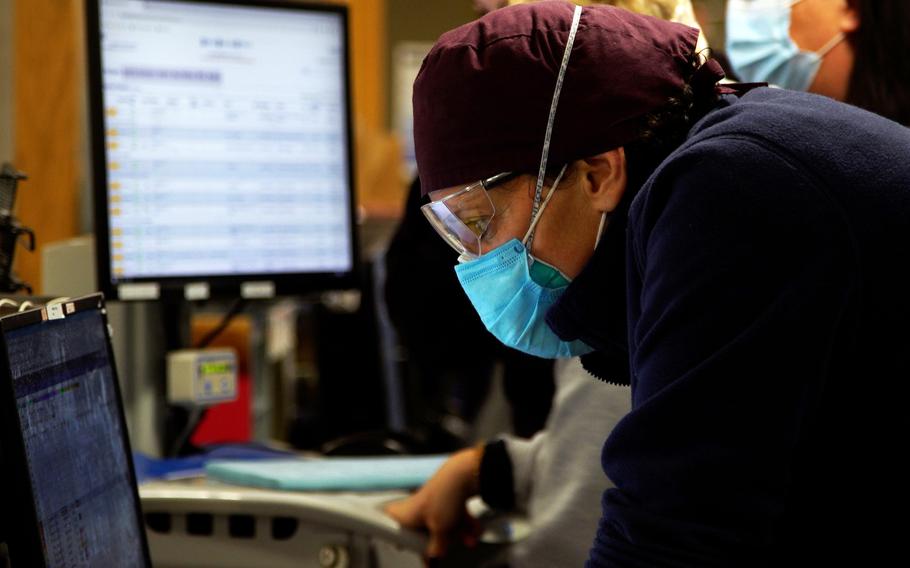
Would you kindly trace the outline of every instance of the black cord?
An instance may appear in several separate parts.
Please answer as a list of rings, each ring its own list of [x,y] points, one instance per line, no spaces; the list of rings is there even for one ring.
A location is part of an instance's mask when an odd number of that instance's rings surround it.
[[[168,453],[170,457],[177,458],[194,452],[186,450],[192,437],[199,425],[207,414],[207,408],[194,408],[188,413],[186,425],[178,435]]]
[[[174,442],[170,455],[173,457],[179,457],[183,455],[194,433],[207,414],[207,408],[199,408],[192,410],[187,418],[187,423]],[[207,333],[203,338],[198,341],[194,347],[196,349],[201,349],[205,348],[213,342],[229,325],[232,320],[244,310],[247,301],[241,298],[236,300],[217,326]]]
[[[236,300],[217,326],[213,329],[200,340],[197,343],[193,348],[200,349],[205,348],[225,330],[233,319],[242,312],[246,305],[246,299],[241,298]]]

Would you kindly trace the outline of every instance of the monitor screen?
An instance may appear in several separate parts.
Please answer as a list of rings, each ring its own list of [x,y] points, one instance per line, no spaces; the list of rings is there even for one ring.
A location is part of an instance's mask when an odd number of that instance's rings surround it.
[[[146,566],[146,556],[138,502],[116,381],[109,350],[106,322],[98,308],[74,313],[64,319],[19,327],[3,332],[9,371],[11,378],[38,532],[47,566]]]
[[[98,251],[102,289],[113,297],[124,284],[148,282],[179,286],[197,282],[238,284],[244,281],[281,281],[283,276],[297,276],[296,285],[306,285],[305,276],[323,275],[320,286],[353,272],[355,259],[347,54],[347,21],[345,8],[270,2],[245,2],[134,0],[94,0],[89,11],[90,91],[93,114]]]

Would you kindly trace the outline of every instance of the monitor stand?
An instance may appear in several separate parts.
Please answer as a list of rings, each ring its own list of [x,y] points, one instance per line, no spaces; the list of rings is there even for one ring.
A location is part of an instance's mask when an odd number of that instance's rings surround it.
[[[166,407],[162,449],[163,457],[177,457],[172,455],[175,450],[174,446],[192,418],[190,410],[186,408],[167,404],[166,385],[167,353],[173,351],[190,347],[191,333],[191,325],[190,306],[184,301],[172,298],[161,299],[161,307],[162,327],[164,332],[163,351],[160,355],[161,382],[163,397],[162,402]]]

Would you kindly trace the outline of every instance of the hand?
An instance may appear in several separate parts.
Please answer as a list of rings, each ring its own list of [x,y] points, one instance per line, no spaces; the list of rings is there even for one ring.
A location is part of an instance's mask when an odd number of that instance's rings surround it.
[[[457,452],[450,457],[424,486],[413,495],[403,500],[388,504],[385,508],[385,512],[405,527],[415,529],[427,529],[431,536],[425,553],[428,558],[438,558],[444,556],[453,537],[460,535],[469,546],[475,543],[479,531],[475,521],[468,514],[465,508],[466,500],[479,492],[479,472],[483,451],[482,446]]]

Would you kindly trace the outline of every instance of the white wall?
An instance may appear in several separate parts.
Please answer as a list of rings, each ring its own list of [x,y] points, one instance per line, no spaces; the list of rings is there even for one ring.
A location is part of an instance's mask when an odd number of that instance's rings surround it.
[[[12,0],[0,0],[0,162],[11,161],[13,150],[12,132],[13,128],[12,97],[12,81],[13,77],[11,52],[12,46]]]

